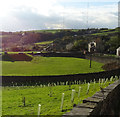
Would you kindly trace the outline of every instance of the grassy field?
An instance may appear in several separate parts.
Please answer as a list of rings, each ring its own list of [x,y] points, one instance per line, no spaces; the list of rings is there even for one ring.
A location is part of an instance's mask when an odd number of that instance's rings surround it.
[[[34,54],[38,52],[39,52],[41,51],[29,51],[19,52],[15,52],[9,51],[6,53],[11,54],[15,54],[24,53],[28,54],[26,53],[32,53],[33,52]],[[0,52],[0,54],[4,54],[4,52]]]
[[[55,33],[59,32],[63,30],[69,30],[74,32],[78,32],[77,31],[82,29],[53,29],[51,30],[39,30],[27,31],[28,32],[33,32],[46,33]]]
[[[103,88],[109,85],[109,83],[113,83],[113,81],[108,81],[107,79],[105,84],[105,82],[100,83],[102,84],[96,83],[90,83],[90,86],[88,94],[87,93],[88,84],[77,84],[71,85],[71,87],[68,86],[70,85],[65,85],[47,86],[42,86],[44,85],[38,86],[27,86],[17,87],[19,86],[11,87],[3,87],[2,90],[2,114],[5,115],[37,115],[38,109],[38,104],[41,104],[41,115],[61,115],[69,111],[73,108],[73,104],[83,103],[82,102],[82,100],[88,97],[91,97],[96,92],[100,90],[100,84]],[[63,108],[63,112],[62,113],[60,108],[61,104],[61,101],[62,93],[64,93],[65,94],[64,99]],[[74,102],[71,102],[71,94],[73,88],[75,91],[74,98]],[[80,95],[78,94],[79,90],[79,87],[81,87]],[[24,101],[22,101],[25,96],[25,107],[23,102]]]
[[[104,32],[104,31],[100,33],[95,33],[90,35],[92,35],[105,36],[110,35],[108,34],[113,34],[119,32],[116,30],[114,31],[108,30],[108,32]]]
[[[9,35],[0,35],[0,38],[5,38],[11,36]]]
[[[36,43],[35,44],[41,45],[46,44],[50,44],[54,42],[52,41],[45,41]]]
[[[103,71],[103,69],[101,68],[103,64],[92,61],[92,68],[89,68],[89,60],[77,58],[67,57],[34,57],[32,61],[28,62],[22,61],[17,61],[13,62],[7,61],[2,61],[1,65],[2,63],[2,74],[3,76],[8,75],[13,75],[26,76],[41,75],[39,76],[46,75],[59,75],[72,74],[85,73],[89,73]]]
[[[54,29],[52,30],[39,30],[27,31],[28,32],[32,32],[45,33],[56,33],[61,31],[61,29]]]

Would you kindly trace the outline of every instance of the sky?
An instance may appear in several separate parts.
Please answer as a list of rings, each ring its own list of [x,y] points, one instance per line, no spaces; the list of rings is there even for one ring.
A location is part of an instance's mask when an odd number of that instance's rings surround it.
[[[102,27],[109,28],[114,28],[118,26],[118,0],[0,0],[0,31],[19,31],[32,30],[53,29],[73,29],[92,28],[104,28]]]

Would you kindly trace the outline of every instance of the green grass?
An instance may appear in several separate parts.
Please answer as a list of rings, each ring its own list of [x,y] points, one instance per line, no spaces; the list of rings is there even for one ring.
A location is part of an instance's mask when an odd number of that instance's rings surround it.
[[[101,68],[103,64],[101,63],[96,62],[92,61],[92,68],[89,68],[89,60],[77,58],[67,57],[34,57],[32,61],[31,62],[19,61],[12,62],[8,61],[2,61],[2,75],[5,76],[10,75],[10,76],[14,75],[25,76],[31,76],[36,75],[40,76],[45,75],[59,75],[72,74],[85,73],[89,73],[103,71],[103,69]]]
[[[11,36],[9,35],[0,35],[0,38],[6,38],[7,36],[7,38]]]
[[[39,42],[34,44],[42,45],[45,44],[43,45],[47,44],[50,44],[54,42],[52,41],[46,41],[42,42]]]
[[[69,29],[74,32],[77,32],[82,29]]]
[[[113,32],[118,30],[115,29],[110,29],[106,30],[100,30],[100,32]]]
[[[118,58],[117,55],[113,54],[100,54],[102,55],[98,54],[96,54],[93,56],[101,57],[105,58],[103,57],[107,58],[106,57]]]
[[[41,115],[61,115],[69,111],[73,108],[73,104],[83,103],[80,101],[88,97],[90,97],[98,91],[100,90],[100,88],[99,83],[90,83],[90,87],[89,92],[90,93],[86,94],[88,85],[86,84],[71,85],[71,87],[68,86],[70,85],[58,85],[50,87],[31,86],[27,86],[17,87],[19,86],[13,87],[2,87],[2,114],[5,115],[37,115],[38,108],[38,104],[41,104]],[[63,108],[64,112],[61,112],[60,108],[61,102],[62,93],[64,93],[65,94]],[[72,104],[71,99],[71,91],[72,89],[76,89],[75,90],[74,102]],[[26,100],[26,106],[23,106],[23,102],[22,100],[24,96]],[[103,88],[107,86],[108,86],[109,83],[113,83],[113,80],[112,82],[108,81],[105,85],[102,85]],[[81,88],[80,97],[78,98],[79,85]],[[52,96],[50,96],[50,91],[52,92]]]
[[[63,30],[69,30],[74,32],[78,32],[77,31],[82,29],[50,29],[52,30],[48,29],[50,30],[38,30],[26,31],[28,32],[32,32],[45,33],[55,33],[59,32]]]
[[[17,52],[7,51],[8,54],[17,54],[22,52]],[[31,52],[36,53],[38,52],[36,51],[25,51],[21,53],[27,53],[25,54],[29,53],[33,53]],[[0,52],[2,54],[4,54],[4,52]]]
[[[108,32],[104,32],[104,31],[100,33],[95,33],[90,35],[92,35],[105,36],[111,34],[117,33],[119,31],[115,30],[115,31],[108,30]],[[105,29],[105,31],[106,31],[106,30]]]
[[[28,32],[32,32],[45,33],[53,33],[60,32],[62,30],[60,29],[55,29],[51,30],[38,30],[26,31]]]

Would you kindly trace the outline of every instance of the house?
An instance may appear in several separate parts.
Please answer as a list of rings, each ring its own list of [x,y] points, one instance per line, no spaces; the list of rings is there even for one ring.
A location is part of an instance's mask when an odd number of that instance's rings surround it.
[[[66,49],[69,50],[73,48],[71,47],[75,46],[71,43],[70,43],[66,45]]]
[[[94,40],[92,43],[91,41],[88,45],[88,52],[91,52],[96,51],[96,42]]]
[[[120,47],[116,49],[116,55],[119,56],[120,56]]]

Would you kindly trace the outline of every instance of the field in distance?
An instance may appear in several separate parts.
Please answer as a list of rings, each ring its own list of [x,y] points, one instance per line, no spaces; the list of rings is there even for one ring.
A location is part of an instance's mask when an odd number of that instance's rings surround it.
[[[104,70],[101,68],[103,65],[104,64],[92,61],[92,68],[89,68],[89,60],[77,58],[67,57],[42,57],[36,56],[38,57],[34,57],[32,61],[28,62],[24,61],[17,61],[13,62],[7,61],[2,61],[2,75],[5,76],[35,76],[40,76],[47,75],[45,76],[52,75],[62,75],[73,74],[86,73],[99,72]]]
[[[45,41],[36,43],[35,44],[41,45],[46,44],[50,44],[54,42],[52,41]]]

